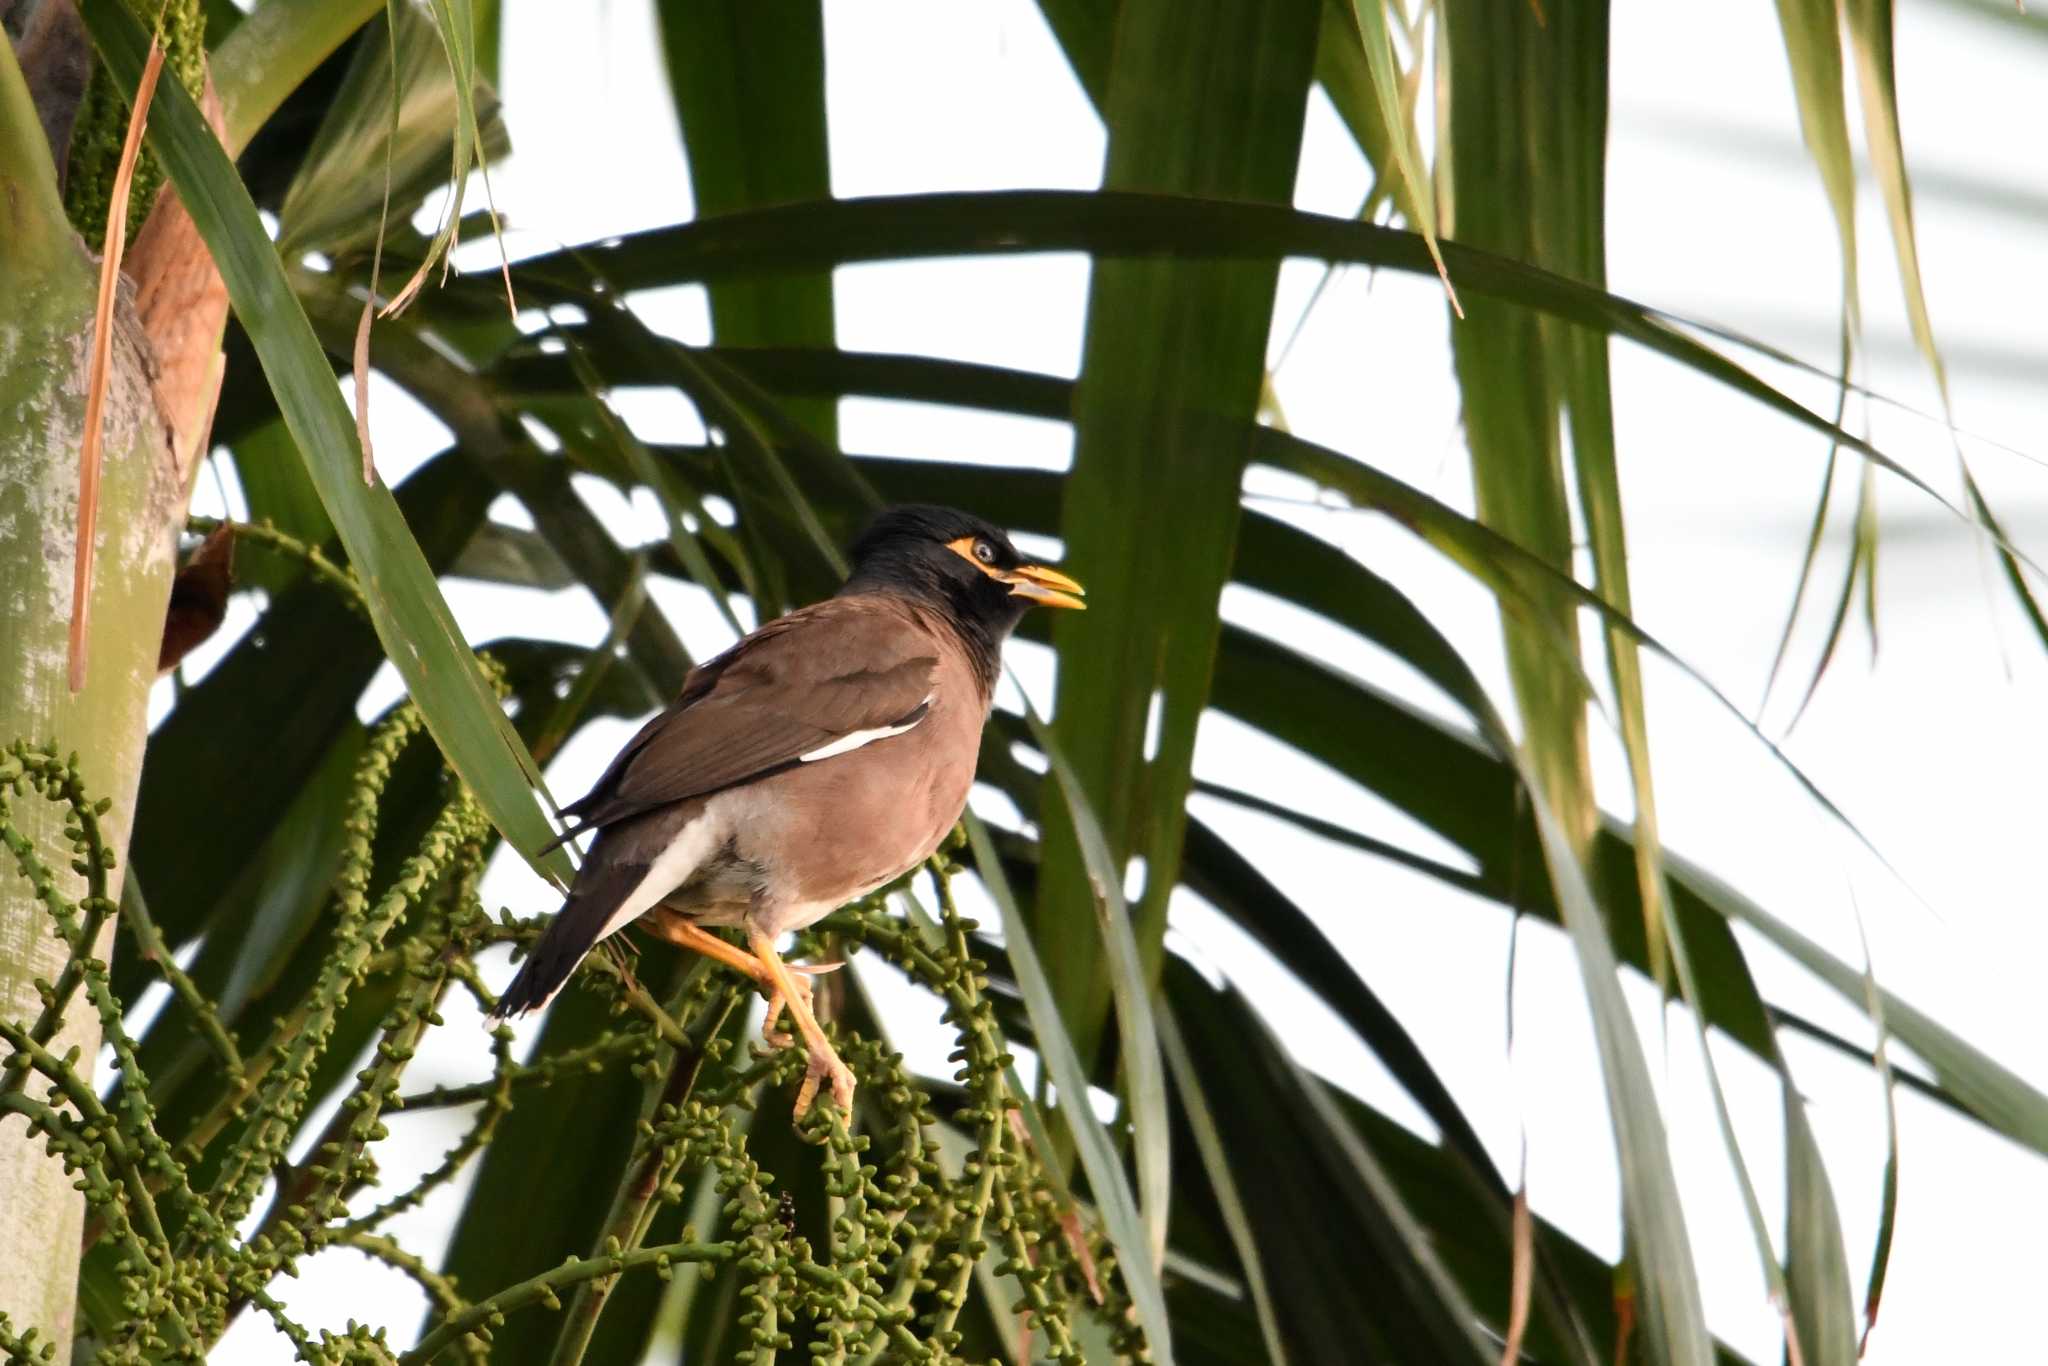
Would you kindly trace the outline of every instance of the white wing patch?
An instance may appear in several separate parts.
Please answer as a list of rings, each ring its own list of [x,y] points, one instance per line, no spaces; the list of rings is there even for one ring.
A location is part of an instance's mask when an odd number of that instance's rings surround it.
[[[851,752],[873,742],[903,734],[915,728],[928,714],[932,699],[929,694],[910,715],[909,719],[900,724],[853,731],[813,751],[797,756],[800,763],[816,762]]]

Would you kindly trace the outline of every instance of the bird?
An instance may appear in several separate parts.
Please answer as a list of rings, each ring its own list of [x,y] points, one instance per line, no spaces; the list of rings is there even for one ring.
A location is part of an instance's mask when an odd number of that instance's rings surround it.
[[[1026,561],[1002,529],[979,517],[946,507],[911,503],[882,510],[849,547],[850,575],[835,595],[770,621],[689,672],[677,697],[632,736],[587,794],[561,810],[570,823],[559,842],[596,832],[563,903],[490,1013],[505,1020],[546,1006],[597,944],[638,920],[661,937],[719,961],[751,977],[771,1001],[763,1031],[773,1045],[794,1042],[775,1028],[786,1009],[807,1048],[807,1067],[794,1112],[800,1120],[826,1080],[840,1110],[850,1113],[855,1080],[816,1022],[804,971],[778,955],[777,940],[908,873],[937,851],[966,808],[1006,640],[1031,606],[1084,610],[1082,585],[1053,567]],[[739,927],[746,949],[708,931]]]

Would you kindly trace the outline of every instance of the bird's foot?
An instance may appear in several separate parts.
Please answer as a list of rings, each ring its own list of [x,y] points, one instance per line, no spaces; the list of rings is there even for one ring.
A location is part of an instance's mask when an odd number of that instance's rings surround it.
[[[762,1038],[772,1047],[779,1049],[790,1047],[796,1042],[795,1037],[777,1027],[781,1016],[790,1005],[781,990],[769,982],[763,985],[769,988],[769,1002],[762,1026]],[[840,962],[818,965],[787,965],[802,999],[789,1012],[793,1018],[811,1014],[813,990],[812,978],[837,970],[844,965]]]
[[[811,1010],[808,977],[816,975],[817,967],[799,976],[775,951],[773,937],[761,929],[749,927],[749,947],[776,987],[776,996],[771,1001],[769,1020],[771,1024],[785,1008],[803,1037],[807,1054],[806,1074],[797,1099],[793,1117],[800,1119],[809,1111],[822,1081],[830,1080],[834,1102],[850,1115],[856,1079],[835,1051]]]
[[[821,1083],[829,1079],[833,1101],[842,1112],[850,1115],[856,1082],[853,1074],[827,1042],[821,1038],[810,1046],[805,1077],[797,1096],[793,1118],[800,1120],[806,1115],[818,1093]]]

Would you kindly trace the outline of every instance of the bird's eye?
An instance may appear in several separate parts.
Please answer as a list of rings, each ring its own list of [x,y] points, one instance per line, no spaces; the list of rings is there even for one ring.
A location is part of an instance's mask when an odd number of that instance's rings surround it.
[[[973,548],[974,555],[981,562],[985,564],[993,564],[996,558],[994,549],[987,541],[977,541]]]

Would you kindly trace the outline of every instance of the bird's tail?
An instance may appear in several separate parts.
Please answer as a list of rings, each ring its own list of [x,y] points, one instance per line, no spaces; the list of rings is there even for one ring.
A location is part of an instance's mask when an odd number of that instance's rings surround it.
[[[568,980],[581,961],[614,928],[613,917],[649,871],[643,865],[625,864],[596,868],[594,876],[580,876],[560,911],[550,922],[490,1014],[493,1019],[508,1019],[545,1006]],[[593,872],[593,862],[585,862],[585,872]]]

